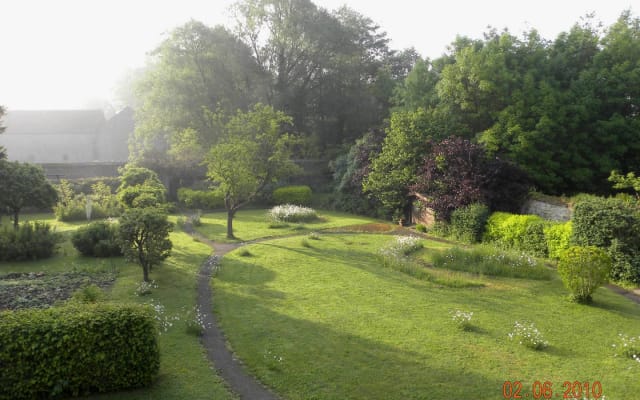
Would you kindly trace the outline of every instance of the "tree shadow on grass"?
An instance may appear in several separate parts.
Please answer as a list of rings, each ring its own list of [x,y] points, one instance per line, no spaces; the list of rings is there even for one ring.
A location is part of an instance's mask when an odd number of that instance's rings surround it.
[[[291,317],[268,308],[260,299],[234,294],[221,289],[213,300],[225,305],[221,320],[225,322],[223,328],[231,345],[251,372],[285,398],[326,399],[434,399],[445,398],[468,399],[496,398],[504,381],[504,377],[493,377],[472,364],[463,366],[446,356],[419,353],[403,349],[403,337],[396,338],[397,345],[391,345],[371,337],[365,337],[341,330],[339,324],[330,325]],[[375,330],[367,329],[370,335],[375,335]]]

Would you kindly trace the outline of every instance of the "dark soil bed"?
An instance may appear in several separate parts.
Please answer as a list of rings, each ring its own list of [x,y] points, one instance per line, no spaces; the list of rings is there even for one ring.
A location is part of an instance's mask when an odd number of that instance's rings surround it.
[[[56,273],[32,272],[30,273],[12,273],[0,276],[0,310],[12,310],[28,308],[46,308],[71,297],[76,290],[94,284],[104,289],[112,285],[116,277],[114,273],[98,273],[76,272]]]

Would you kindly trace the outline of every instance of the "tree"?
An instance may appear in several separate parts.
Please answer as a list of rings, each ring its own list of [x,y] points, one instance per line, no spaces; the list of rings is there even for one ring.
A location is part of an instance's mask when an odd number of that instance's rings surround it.
[[[459,137],[453,136],[433,144],[417,174],[416,183],[409,186],[411,192],[420,194],[426,198],[426,206],[434,210],[436,219],[442,221],[449,221],[452,211],[474,203],[484,203],[493,211],[513,211],[518,208],[529,190],[528,181],[523,173],[515,166],[502,160],[489,158],[481,145]]]
[[[155,172],[147,168],[135,166],[128,163],[124,168],[120,170],[121,176],[121,183],[117,190],[117,196],[119,201],[127,208],[157,206],[165,202],[165,197],[166,189]]]
[[[6,128],[2,123],[2,119],[6,113],[6,109],[2,106],[0,106],[0,134],[2,134]],[[6,149],[2,146],[0,146],[0,160],[6,159],[7,158]]]
[[[19,214],[22,209],[26,207],[49,208],[53,206],[57,200],[57,195],[56,191],[53,187],[46,179],[44,172],[42,168],[33,164],[16,162],[0,161],[0,206],[4,207],[12,214],[14,227],[17,229],[19,222]]]
[[[633,190],[634,194],[637,199],[640,199],[640,177],[636,177],[635,172],[630,172],[625,175],[620,174],[617,170],[613,170],[609,176],[608,181],[614,183],[613,188],[620,190]]]
[[[291,118],[269,106],[258,104],[249,112],[239,112],[225,124],[225,135],[223,140],[212,148],[207,156],[206,163],[208,170],[208,178],[219,187],[224,196],[227,213],[227,238],[234,238],[233,229],[233,219],[237,211],[264,190],[267,184],[275,182],[295,172],[299,169],[290,158],[293,136],[282,131],[291,124]]]
[[[143,273],[143,280],[149,283],[149,273],[153,266],[157,265],[170,255],[172,247],[172,243],[169,238],[169,233],[172,229],[172,225],[167,219],[167,214],[163,210],[151,207],[152,208],[133,208],[126,210],[119,220],[118,234],[123,253],[128,260],[137,263],[142,267]]]

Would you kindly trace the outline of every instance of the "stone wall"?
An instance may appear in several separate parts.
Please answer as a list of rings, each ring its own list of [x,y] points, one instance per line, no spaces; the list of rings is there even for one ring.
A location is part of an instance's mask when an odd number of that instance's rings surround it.
[[[571,219],[572,212],[569,206],[567,205],[552,204],[550,203],[532,199],[528,199],[523,206],[521,212],[523,214],[530,214],[537,215],[547,220],[560,221],[564,222]]]

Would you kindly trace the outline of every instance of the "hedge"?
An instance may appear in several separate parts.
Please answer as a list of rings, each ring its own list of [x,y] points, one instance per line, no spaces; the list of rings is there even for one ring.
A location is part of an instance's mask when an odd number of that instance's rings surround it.
[[[225,207],[224,200],[224,195],[220,192],[216,190],[210,190],[206,191],[200,190],[195,190],[187,188],[179,188],[177,194],[179,204],[190,209],[219,209]]]
[[[0,399],[29,399],[84,395],[94,393],[114,391],[150,385],[159,371],[159,351],[157,341],[157,330],[152,309],[148,306],[101,304],[71,304],[63,307],[0,312],[0,339]]]
[[[551,223],[544,228],[544,232],[545,240],[547,244],[548,256],[553,259],[559,259],[562,252],[570,247],[572,231],[572,221],[568,221],[564,223]]]
[[[489,215],[489,211],[488,207],[482,204],[473,204],[459,208],[453,211],[451,215],[451,221],[450,232],[456,239],[471,243],[475,243],[481,241],[483,232]]]
[[[304,186],[286,186],[275,189],[272,195],[273,202],[277,205],[286,204],[290,204],[302,206],[311,206],[312,192],[311,187],[302,185]]]
[[[537,256],[546,256],[548,251],[544,233],[544,229],[549,223],[538,216],[532,215],[519,215],[502,212],[496,212],[489,217],[483,240],[493,242],[504,247],[527,252]]]
[[[613,260],[613,267],[610,277],[616,280],[623,280],[640,283],[640,216],[635,208],[621,199],[590,196],[583,196],[574,204],[572,243],[582,246],[595,246],[605,249]]]

